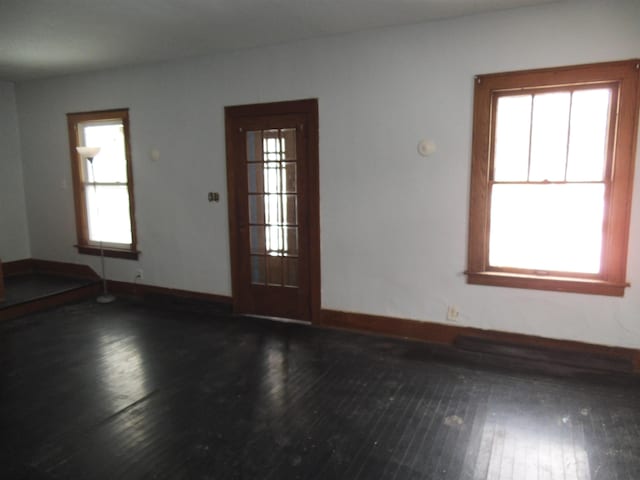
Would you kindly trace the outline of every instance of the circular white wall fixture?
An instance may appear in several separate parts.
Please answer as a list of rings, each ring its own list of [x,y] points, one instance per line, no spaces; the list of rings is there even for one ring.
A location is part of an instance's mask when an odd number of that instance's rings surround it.
[[[436,146],[434,142],[430,140],[421,140],[418,144],[417,148],[418,152],[421,156],[426,157],[430,155],[436,151]]]

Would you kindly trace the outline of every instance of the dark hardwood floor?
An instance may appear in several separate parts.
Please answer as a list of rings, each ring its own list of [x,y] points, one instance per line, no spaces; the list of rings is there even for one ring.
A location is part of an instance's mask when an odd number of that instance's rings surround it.
[[[351,479],[640,480],[640,382],[630,377],[544,375],[478,354],[458,355],[452,351],[419,343],[247,318],[236,318],[213,309],[118,299],[115,304],[101,305],[88,301],[0,323],[0,478],[63,479],[107,479],[134,478]]]

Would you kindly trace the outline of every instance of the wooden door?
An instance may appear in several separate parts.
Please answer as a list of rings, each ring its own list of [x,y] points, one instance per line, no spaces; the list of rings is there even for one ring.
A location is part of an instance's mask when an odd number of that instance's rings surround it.
[[[320,305],[320,280],[318,192],[318,133],[317,100],[298,101],[229,107],[225,108],[230,230],[233,302],[235,312],[316,321]]]

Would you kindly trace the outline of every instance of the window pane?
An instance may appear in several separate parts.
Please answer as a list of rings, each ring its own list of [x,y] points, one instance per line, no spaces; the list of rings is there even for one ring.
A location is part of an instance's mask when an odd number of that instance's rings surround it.
[[[94,186],[85,186],[89,235],[89,240],[95,242],[101,242],[124,244],[130,245],[132,241],[128,191],[126,186],[97,186],[94,190]]]
[[[610,89],[595,89],[593,90],[583,90],[574,92],[572,101],[571,122],[569,145],[569,153],[567,173],[567,181],[602,181],[605,171],[606,149],[610,96]]]
[[[494,180],[499,181],[526,181],[528,176],[530,133],[532,95],[512,96],[500,97],[497,102],[494,166]]]
[[[504,185],[498,184],[493,186],[491,202],[491,219],[489,257],[490,266],[507,267],[549,271],[560,271],[582,273],[598,273],[600,269],[604,203],[604,184],[524,185]]]
[[[571,94],[567,92],[552,93],[535,95],[533,103],[533,116],[530,176],[530,181],[561,181],[565,179],[570,102]]]
[[[118,182],[123,183],[127,183],[127,169],[123,124],[119,122],[117,123],[94,123],[81,125],[81,140],[86,146],[101,147],[100,151],[93,161],[93,171],[96,181],[104,183],[114,183]],[[89,182],[94,180],[90,166],[86,171],[86,178]]]

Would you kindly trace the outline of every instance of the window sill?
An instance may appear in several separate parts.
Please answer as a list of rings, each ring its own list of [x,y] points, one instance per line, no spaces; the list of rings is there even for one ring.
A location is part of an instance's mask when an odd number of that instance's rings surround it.
[[[136,250],[115,248],[111,246],[102,248],[105,257],[120,258],[125,259],[138,260],[140,252]],[[74,245],[78,249],[78,253],[83,254],[99,256],[101,255],[101,251],[100,247],[91,245]]]
[[[488,271],[483,271],[479,272],[466,272],[468,284],[495,286],[517,288],[576,293],[624,297],[625,288],[630,284],[622,283],[624,284],[601,280],[565,277],[541,276],[511,273]]]

